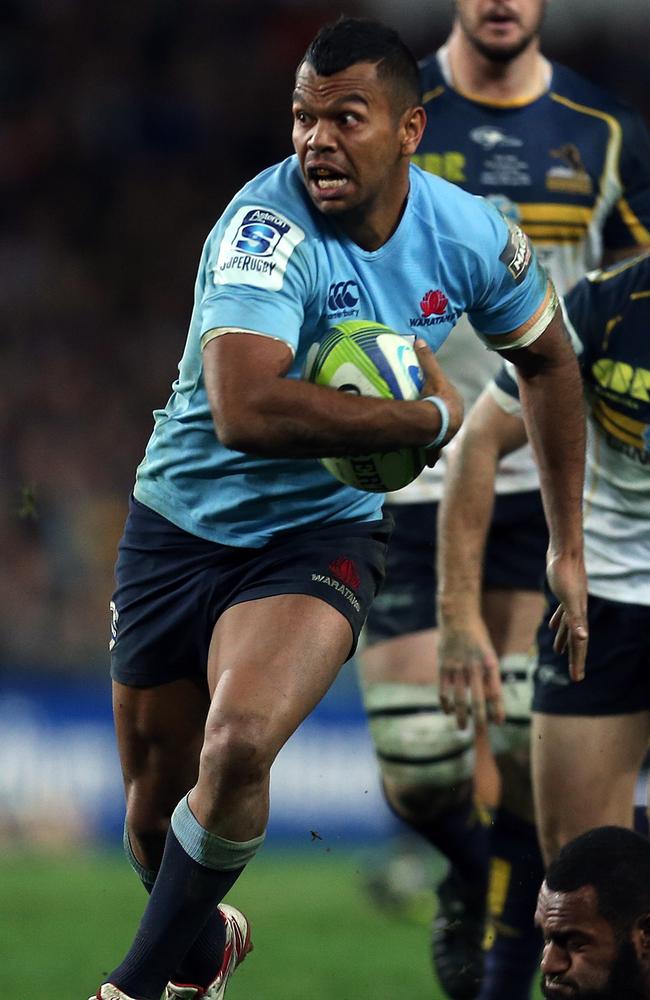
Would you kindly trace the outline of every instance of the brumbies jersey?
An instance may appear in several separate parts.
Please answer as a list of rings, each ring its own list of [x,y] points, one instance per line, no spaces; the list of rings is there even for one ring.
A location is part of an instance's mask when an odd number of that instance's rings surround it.
[[[154,431],[137,474],[135,497],[180,527],[199,536],[230,545],[261,546],[275,533],[307,524],[349,519],[369,520],[379,516],[383,495],[364,493],[338,483],[316,460],[262,458],[224,448],[215,436],[203,378],[201,351],[204,334],[221,329],[256,332],[286,342],[295,356],[288,378],[300,378],[307,350],[339,320],[357,318],[384,323],[400,333],[421,335],[435,351],[448,335],[463,311],[486,338],[516,329],[539,309],[547,293],[547,277],[522,236],[511,229],[503,216],[487,202],[412,166],[408,201],[396,231],[380,249],[368,253],[350,240],[311,204],[295,156],[259,174],[236,195],[207,239],[199,266],[188,338],[171,398],[164,410],[156,411]]]
[[[646,254],[616,267],[588,275],[567,297],[565,305],[569,328],[578,344],[588,405],[588,434],[584,513],[586,565],[590,592],[597,596],[630,603],[650,605],[650,336],[650,255]],[[512,412],[518,386],[509,369],[504,368],[490,389],[502,407]]]
[[[650,138],[642,119],[608,92],[561,65],[548,62],[548,90],[530,103],[495,104],[461,94],[452,87],[445,47],[420,65],[428,123],[414,162],[475,194],[489,198],[531,237],[539,259],[551,275],[560,295],[569,290],[587,271],[600,266],[603,251],[650,244]],[[439,361],[461,391],[468,407],[499,366],[482,352],[463,321],[456,335],[444,348]],[[532,462],[522,451],[501,462],[496,491],[505,492],[535,488],[538,479]],[[390,498],[399,501],[435,500],[441,493],[442,463],[433,470],[426,470],[415,483]]]

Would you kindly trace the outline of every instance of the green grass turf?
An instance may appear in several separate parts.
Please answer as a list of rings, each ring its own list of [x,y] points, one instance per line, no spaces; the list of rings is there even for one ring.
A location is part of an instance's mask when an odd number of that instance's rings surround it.
[[[381,1000],[445,1000],[433,979],[428,960],[428,913],[422,910],[400,918],[375,909],[362,887],[360,856],[314,844],[314,849],[294,854],[278,854],[268,847],[248,868],[229,897],[251,920],[255,950],[236,973],[228,989],[227,1000]],[[144,904],[145,894],[119,854],[42,857],[18,854],[5,856],[0,862],[0,979],[3,995],[19,1000],[39,1000],[56,996],[66,1000],[85,1000],[127,949]],[[433,903],[422,902],[424,910],[433,909]]]

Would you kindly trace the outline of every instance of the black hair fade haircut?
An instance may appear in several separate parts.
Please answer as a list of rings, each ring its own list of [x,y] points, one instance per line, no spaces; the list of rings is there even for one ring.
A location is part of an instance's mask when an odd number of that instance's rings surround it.
[[[338,73],[359,62],[376,63],[378,78],[389,81],[394,91],[397,112],[400,116],[407,108],[420,105],[422,96],[419,70],[415,58],[396,31],[377,20],[342,16],[335,22],[324,26],[311,42],[298,68],[307,61],[319,76],[329,76]]]
[[[628,829],[615,826],[604,826],[590,830],[566,844],[549,867],[545,879],[548,890],[559,892],[571,892],[588,885],[596,889],[598,911],[620,935],[628,934],[638,918],[650,913],[650,842],[644,837]]]

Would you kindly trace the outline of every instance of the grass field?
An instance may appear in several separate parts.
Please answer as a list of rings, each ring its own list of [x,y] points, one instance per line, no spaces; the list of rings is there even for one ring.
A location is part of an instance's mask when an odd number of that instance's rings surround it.
[[[285,855],[267,848],[248,868],[228,899],[246,911],[252,923],[255,950],[233,978],[226,1000],[380,1000],[444,1000],[444,995],[435,983],[428,962],[428,912],[401,920],[374,909],[362,887],[360,855],[325,850],[317,843],[314,850]],[[69,858],[19,855],[6,855],[0,863],[0,942],[2,995],[18,1000],[40,1000],[55,996],[65,1000],[87,1000],[105,972],[115,965],[128,945],[142,909],[144,893],[120,854],[90,854]]]

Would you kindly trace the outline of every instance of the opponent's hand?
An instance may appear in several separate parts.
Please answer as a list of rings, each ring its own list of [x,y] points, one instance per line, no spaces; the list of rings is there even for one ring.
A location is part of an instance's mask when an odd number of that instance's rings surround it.
[[[570,676],[573,681],[583,680],[585,673],[585,663],[588,645],[587,604],[587,580],[582,558],[577,559],[548,557],[547,566],[547,575],[550,588],[560,603],[549,622],[551,628],[556,631],[553,648],[557,654],[568,650]]]
[[[449,427],[440,448],[444,447],[455,435],[460,428],[463,418],[464,405],[461,395],[445,375],[434,354],[423,339],[417,338],[414,345],[418,360],[424,374],[425,378],[421,393],[422,397],[433,395],[440,397],[446,403],[449,413]],[[433,453],[435,459],[428,464],[435,464],[440,449],[435,449]]]
[[[484,726],[488,720],[500,724],[505,720],[499,662],[483,622],[479,621],[461,626],[440,626],[438,646],[438,678],[440,704],[445,714],[455,714],[458,726],[462,729],[466,728],[470,708],[476,726]]]

